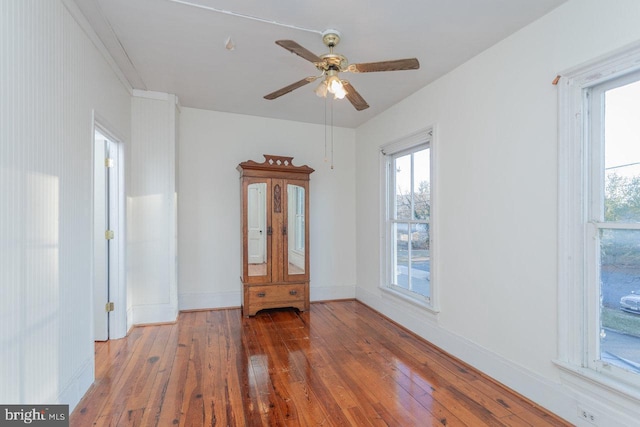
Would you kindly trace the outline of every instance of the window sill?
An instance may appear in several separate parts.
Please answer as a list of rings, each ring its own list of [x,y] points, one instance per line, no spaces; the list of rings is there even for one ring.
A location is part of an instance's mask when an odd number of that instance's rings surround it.
[[[397,299],[410,304],[419,308],[429,313],[435,317],[441,311],[436,307],[435,307],[428,302],[424,299],[419,299],[411,296],[404,293],[385,286],[381,286],[380,288],[383,292],[388,294]]]
[[[585,391],[598,394],[600,390],[594,390],[588,386],[593,385],[613,393],[618,396],[628,399],[632,399],[636,404],[640,397],[640,389],[636,386],[613,377],[589,368],[580,367],[564,361],[556,360],[552,362],[564,372],[561,375],[562,381],[570,385],[581,389]]]

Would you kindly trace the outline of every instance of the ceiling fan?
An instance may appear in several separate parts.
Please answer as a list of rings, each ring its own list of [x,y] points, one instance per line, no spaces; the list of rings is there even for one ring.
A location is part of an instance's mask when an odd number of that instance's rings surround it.
[[[308,61],[312,62],[321,73],[320,75],[307,77],[264,96],[269,101],[277,98],[318,79],[323,78],[319,86],[314,90],[319,97],[326,97],[328,93],[334,94],[334,99],[343,99],[345,96],[358,111],[366,109],[369,105],[348,81],[340,78],[339,73],[344,72],[360,73],[419,69],[419,63],[417,59],[413,58],[367,63],[349,64],[346,57],[333,51],[334,47],[339,43],[341,34],[333,29],[324,31],[322,41],[329,49],[329,53],[318,56],[308,50],[292,40],[277,40],[276,44]]]

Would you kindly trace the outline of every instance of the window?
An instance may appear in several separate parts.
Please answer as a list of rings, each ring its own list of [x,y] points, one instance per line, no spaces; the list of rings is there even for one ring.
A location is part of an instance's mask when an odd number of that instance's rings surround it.
[[[431,165],[431,131],[419,133],[403,140],[384,147],[382,151],[385,182],[385,243],[384,258],[385,272],[383,286],[409,297],[425,302],[430,303],[432,295],[431,274],[431,223],[432,209],[431,184],[432,180]]]
[[[560,342],[559,363],[601,381],[620,385],[620,390],[630,390],[625,386],[632,385],[636,395],[640,393],[640,273],[640,137],[640,71],[637,64],[640,59],[640,47],[568,73],[561,85],[561,137],[559,181],[560,219],[560,277]]]
[[[589,365],[597,370],[609,364],[612,371],[621,370],[640,374],[640,283],[640,141],[638,137],[640,131],[640,73],[607,81],[585,91],[589,110],[590,137],[587,142],[589,157],[589,196],[587,238],[589,267],[591,271],[586,284],[593,295],[598,297],[593,302],[597,328],[589,330]]]

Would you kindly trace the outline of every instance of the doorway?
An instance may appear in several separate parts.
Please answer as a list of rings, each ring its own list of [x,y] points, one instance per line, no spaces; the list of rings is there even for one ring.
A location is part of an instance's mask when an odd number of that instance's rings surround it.
[[[104,341],[114,338],[120,338],[126,336],[126,313],[123,292],[124,275],[121,266],[123,266],[124,240],[123,184],[122,145],[106,128],[94,121],[93,178],[93,285],[93,305],[94,341]]]

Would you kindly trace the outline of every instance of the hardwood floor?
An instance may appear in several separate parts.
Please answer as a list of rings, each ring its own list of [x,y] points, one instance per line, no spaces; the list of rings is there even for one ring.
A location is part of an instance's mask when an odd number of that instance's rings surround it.
[[[240,309],[180,313],[177,324],[134,328],[127,338],[96,344],[96,382],[71,415],[71,426],[107,425],[118,426],[298,426],[322,425],[331,426],[564,426],[569,424],[504,388],[399,327],[357,301],[312,303],[310,312],[300,313],[294,310],[263,311],[253,318],[242,318]]]

